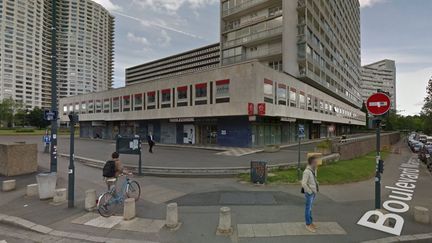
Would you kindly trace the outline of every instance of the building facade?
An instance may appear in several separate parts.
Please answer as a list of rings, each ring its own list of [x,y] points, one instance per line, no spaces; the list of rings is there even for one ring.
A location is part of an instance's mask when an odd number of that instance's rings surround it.
[[[324,138],[349,133],[355,128],[365,125],[366,115],[360,111],[361,101],[359,90],[360,51],[359,6],[357,0],[337,1],[230,0],[221,2],[221,43],[208,46],[126,69],[126,87],[60,99],[61,118],[64,123],[68,121],[67,113],[76,112],[80,117],[80,133],[82,137],[113,139],[118,135],[139,135],[143,137],[152,132],[157,142],[179,144],[214,144],[222,146],[257,147],[272,144],[285,144],[297,141],[299,127],[304,126],[305,139]],[[350,21],[344,25],[338,21]]]
[[[26,108],[31,109],[35,107],[49,107],[51,102],[51,0],[2,0],[0,4],[0,61],[0,99],[11,98],[22,103]],[[57,8],[58,14],[58,21],[57,38],[59,98],[68,96],[100,91],[109,89],[112,85],[113,67],[113,35],[114,21],[112,16],[101,6],[89,0],[72,1],[66,0],[59,0]]]
[[[361,63],[360,40],[360,9],[358,0],[317,1],[313,0],[221,0],[221,57],[223,65],[241,62],[246,60],[257,59],[275,69],[290,74],[323,91],[355,106],[361,107],[362,103],[360,91],[360,67]]]
[[[381,90],[390,94],[391,102],[391,109],[395,111],[397,107],[396,98],[396,68],[395,61],[386,59],[374,63],[363,66],[361,70],[362,72],[362,93],[363,101],[365,101],[373,94],[377,92],[377,90]]]
[[[50,85],[46,81],[43,63],[47,61],[44,55],[45,48],[50,48],[50,46],[45,46],[48,40],[45,31],[44,27],[47,23],[46,15],[49,8],[46,4],[46,1],[10,0],[0,1],[0,99],[11,98],[22,103],[26,108],[37,107],[42,107],[50,91]]]

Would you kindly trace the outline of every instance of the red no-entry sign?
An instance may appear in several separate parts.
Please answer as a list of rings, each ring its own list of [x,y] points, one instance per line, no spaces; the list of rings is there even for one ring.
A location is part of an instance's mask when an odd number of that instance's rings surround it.
[[[382,115],[389,111],[391,103],[389,96],[384,93],[375,93],[368,98],[366,102],[366,107],[370,114],[378,116],[378,115]]]

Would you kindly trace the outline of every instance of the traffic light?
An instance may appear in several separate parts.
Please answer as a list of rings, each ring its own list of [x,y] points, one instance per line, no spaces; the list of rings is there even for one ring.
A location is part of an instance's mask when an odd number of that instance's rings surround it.
[[[378,163],[378,172],[382,174],[383,174],[384,170],[384,161],[380,159]]]

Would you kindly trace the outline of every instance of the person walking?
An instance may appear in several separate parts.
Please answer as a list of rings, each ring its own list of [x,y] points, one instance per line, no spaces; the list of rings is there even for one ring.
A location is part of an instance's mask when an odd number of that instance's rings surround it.
[[[316,173],[318,162],[318,157],[314,156],[308,157],[308,164],[305,170],[304,169],[301,185],[302,183],[302,191],[305,195],[305,217],[306,229],[311,232],[316,233],[317,226],[313,223],[312,212],[312,206],[316,197],[316,195],[319,191],[319,185],[316,177]]]
[[[147,139],[149,147],[149,152],[152,153],[153,153],[153,146],[155,145],[154,138],[152,134],[152,132],[150,132],[147,137]]]

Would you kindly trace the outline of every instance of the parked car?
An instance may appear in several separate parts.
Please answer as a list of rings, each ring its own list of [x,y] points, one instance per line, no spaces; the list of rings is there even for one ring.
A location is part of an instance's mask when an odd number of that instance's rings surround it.
[[[412,151],[415,153],[417,153],[422,149],[423,145],[424,144],[420,142],[416,142],[416,144],[415,142],[412,148]]]
[[[418,158],[423,162],[426,163],[432,153],[432,145],[424,145],[420,150],[418,154]]]
[[[427,136],[423,134],[421,136],[420,134],[418,141],[423,142],[421,143],[426,143],[427,141]]]

